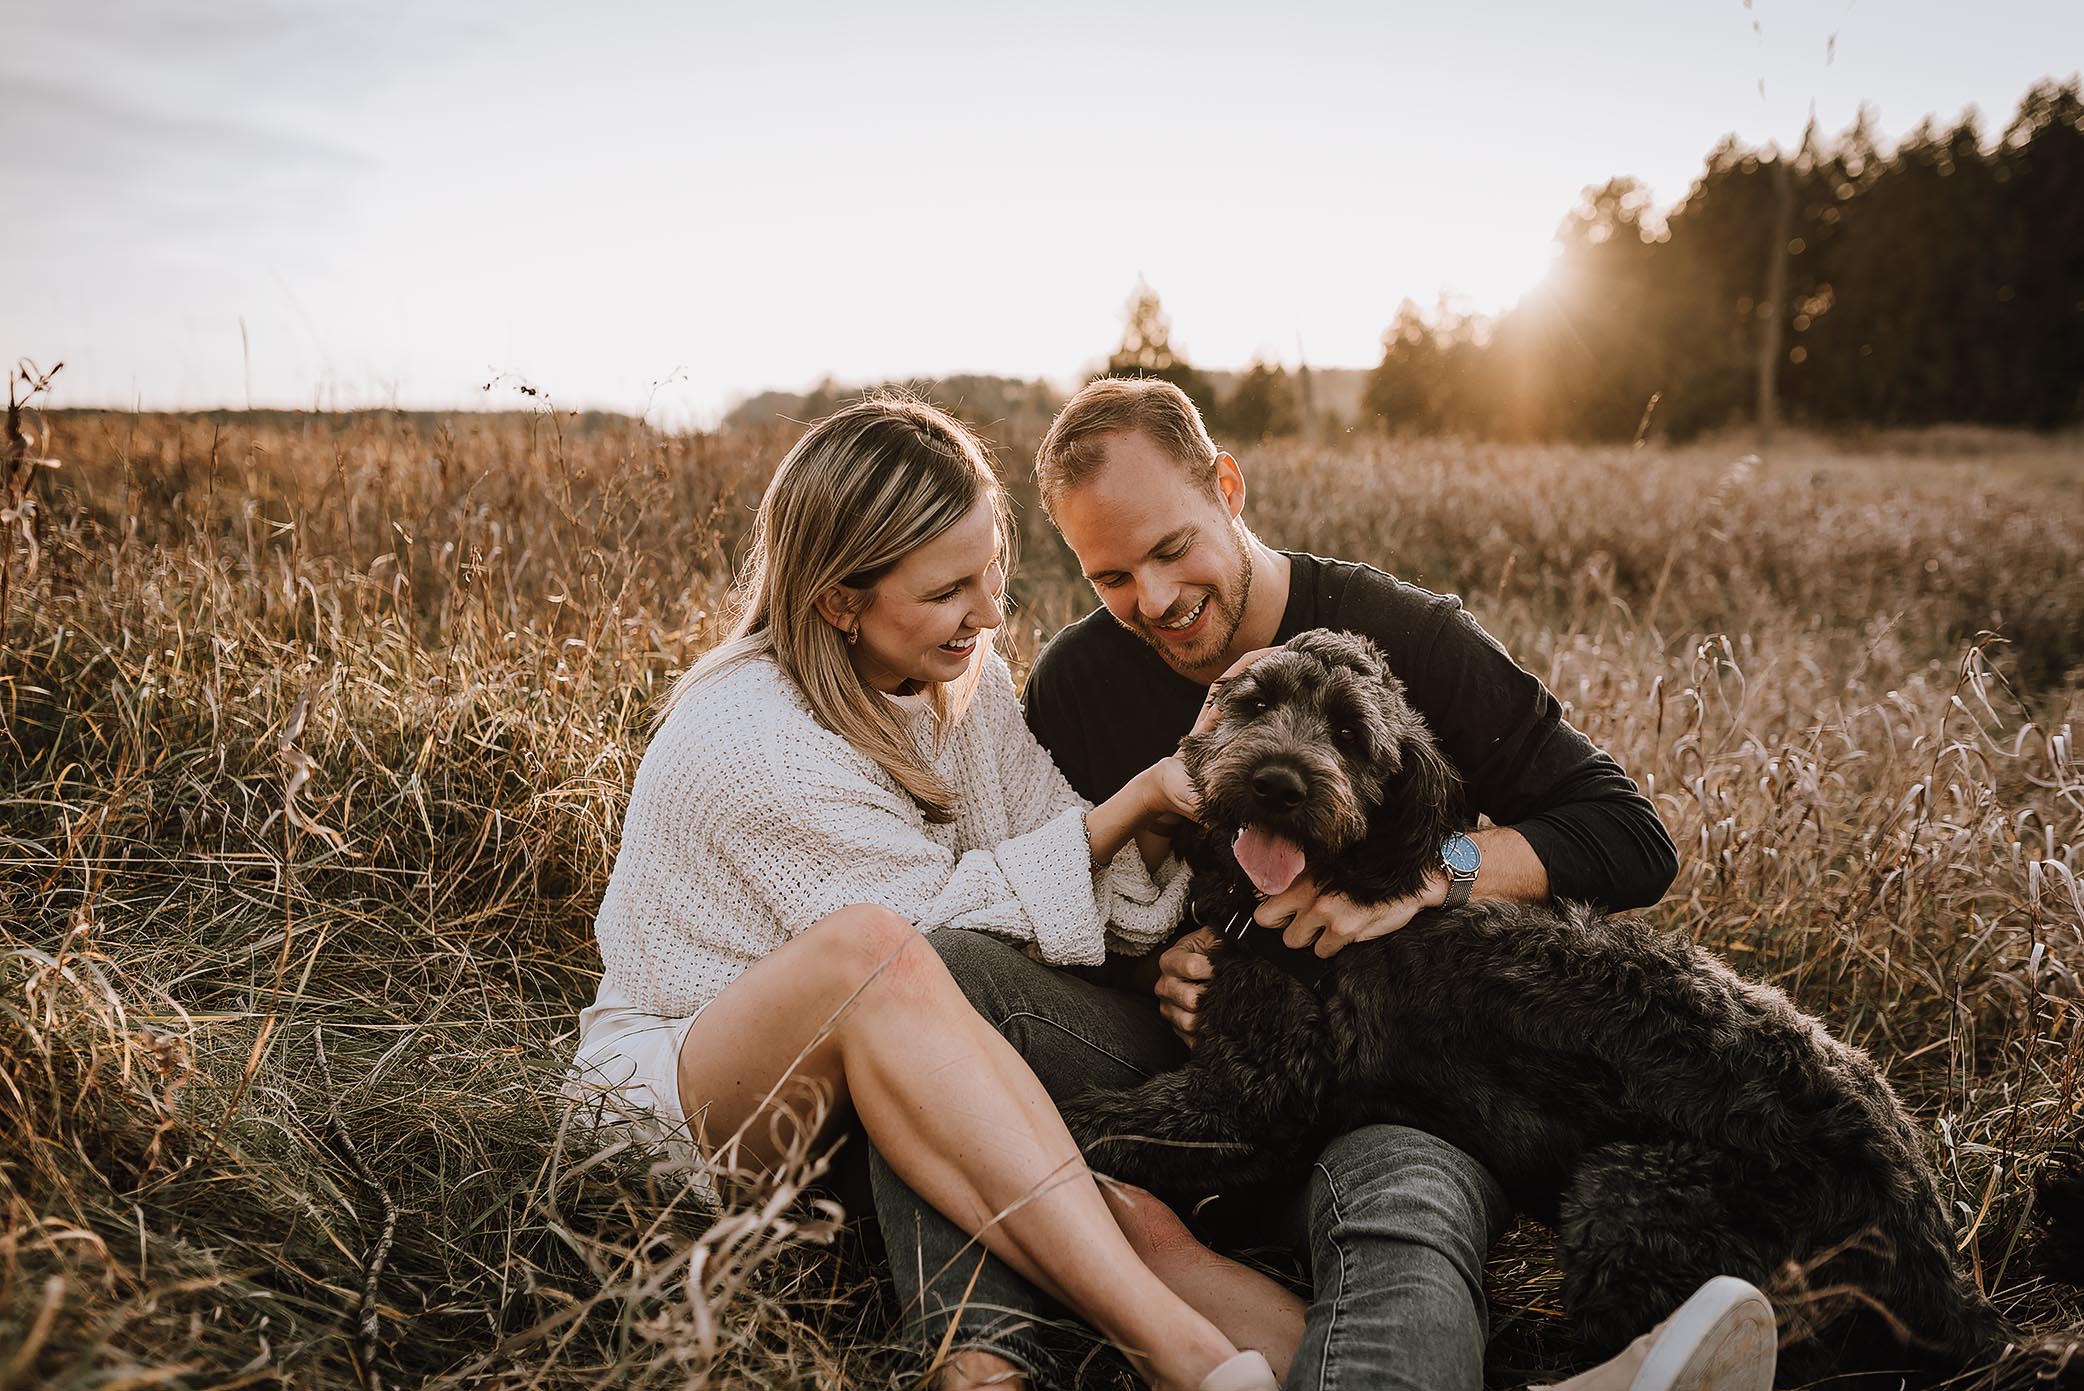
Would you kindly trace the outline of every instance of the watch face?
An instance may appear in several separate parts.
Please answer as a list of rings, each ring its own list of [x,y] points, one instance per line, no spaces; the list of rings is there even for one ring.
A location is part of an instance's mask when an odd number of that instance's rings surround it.
[[[1480,853],[1475,843],[1466,835],[1458,833],[1446,840],[1442,850],[1442,860],[1453,873],[1465,875],[1474,875],[1480,867]]]

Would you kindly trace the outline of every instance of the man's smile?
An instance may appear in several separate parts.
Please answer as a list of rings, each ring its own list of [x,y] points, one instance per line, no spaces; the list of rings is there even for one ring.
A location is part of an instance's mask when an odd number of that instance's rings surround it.
[[[1175,622],[1156,622],[1149,625],[1156,630],[1171,635],[1184,635],[1196,627],[1208,609],[1212,595],[1204,594],[1203,598],[1191,610]]]

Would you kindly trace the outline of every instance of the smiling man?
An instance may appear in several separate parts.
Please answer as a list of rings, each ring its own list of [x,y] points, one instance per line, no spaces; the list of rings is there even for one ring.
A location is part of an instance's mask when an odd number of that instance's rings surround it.
[[[1461,608],[1461,604],[1360,564],[1269,548],[1245,526],[1245,475],[1235,458],[1214,446],[1188,397],[1164,381],[1101,379],[1081,390],[1060,413],[1038,452],[1036,471],[1045,504],[1103,606],[1058,634],[1039,656],[1025,692],[1029,725],[1083,797],[1101,801],[1174,747],[1196,722],[1211,683],[1242,658],[1317,626],[1354,632],[1375,641],[1464,780],[1473,810],[1492,823],[1449,838],[1437,876],[1412,899],[1366,907],[1318,889],[1276,846],[1238,843],[1240,862],[1269,893],[1255,915],[1261,927],[1322,956],[1399,929],[1421,910],[1478,897],[1531,901],[1563,896],[1621,909],[1654,903],[1676,875],[1676,850],[1649,803],[1619,766],[1564,720],[1558,702]],[[1259,1219],[1231,1235],[1292,1246],[1312,1274],[1305,1333],[1284,1382],[1291,1386],[1361,1385],[1431,1391],[1481,1387],[1486,1325],[1481,1273],[1487,1248],[1511,1216],[1499,1184],[1470,1157],[1435,1137],[1405,1127],[1374,1125],[1334,1138],[1297,1190],[1236,1205]],[[992,939],[941,933],[933,941],[974,1003],[1008,1035],[1059,1100],[1092,1086],[1128,1086],[1181,1061],[1218,938],[1195,928],[1157,959],[1098,983],[1039,966]],[[1584,1388],[1732,1388],[1770,1384],[1772,1317],[1754,1289],[1719,1280],[1623,1357],[1585,1374]],[[899,1260],[900,1284],[930,1305],[1032,1310],[1036,1299],[1007,1273],[988,1268],[961,1291],[916,1290]],[[907,1210],[878,1198],[887,1231]]]
[[[1104,606],[1056,636],[1040,656],[1027,689],[1029,724],[1081,793],[1091,798],[1133,777],[1147,751],[1168,752],[1192,725],[1211,682],[1241,656],[1319,626],[1359,633],[1376,641],[1464,778],[1475,808],[1495,824],[1469,834],[1424,896],[1371,909],[1317,894],[1305,877],[1261,906],[1259,922],[1282,927],[1289,946],[1313,945],[1321,955],[1401,927],[1421,908],[1472,896],[1536,902],[1556,895],[1627,909],[1657,901],[1676,873],[1675,849],[1650,805],[1619,767],[1566,722],[1554,697],[1448,596],[1434,594],[1364,565],[1271,549],[1244,525],[1245,481],[1238,462],[1210,441],[1190,401],[1163,381],[1103,379],[1080,391],[1059,416],[1038,453],[1037,475],[1046,505]],[[1475,864],[1472,880],[1451,859]]]

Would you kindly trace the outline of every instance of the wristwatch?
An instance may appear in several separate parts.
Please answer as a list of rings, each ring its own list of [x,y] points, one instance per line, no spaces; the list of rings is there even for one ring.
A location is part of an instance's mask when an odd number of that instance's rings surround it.
[[[1481,851],[1472,838],[1460,831],[1447,838],[1442,847],[1440,860],[1449,877],[1449,885],[1442,907],[1448,909],[1459,908],[1467,902],[1480,868]]]

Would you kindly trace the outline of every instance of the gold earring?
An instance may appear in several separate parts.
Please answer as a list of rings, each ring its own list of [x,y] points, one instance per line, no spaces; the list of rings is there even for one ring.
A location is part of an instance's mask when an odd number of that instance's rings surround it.
[[[858,625],[845,629],[845,644],[851,647],[858,645],[859,635]]]

